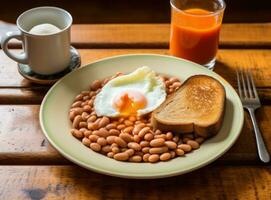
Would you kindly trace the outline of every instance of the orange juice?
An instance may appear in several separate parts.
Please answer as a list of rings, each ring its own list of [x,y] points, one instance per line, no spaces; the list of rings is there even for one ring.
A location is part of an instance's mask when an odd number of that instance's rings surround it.
[[[191,9],[186,9],[181,12],[173,9],[172,12],[171,33],[170,40],[170,53],[175,56],[190,60],[197,63],[201,64],[205,64],[209,62],[214,59],[218,48],[219,36],[221,25],[221,21],[217,15],[213,15],[212,12],[202,9],[196,8]]]

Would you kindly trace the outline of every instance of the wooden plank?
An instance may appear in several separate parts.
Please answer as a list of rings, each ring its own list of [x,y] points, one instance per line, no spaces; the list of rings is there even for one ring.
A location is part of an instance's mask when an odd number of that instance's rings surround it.
[[[228,81],[234,86],[236,86],[235,73],[236,68],[247,68],[253,70],[253,73],[257,87],[264,88],[271,87],[271,79],[268,77],[271,77],[271,50],[249,50],[240,49],[236,50],[219,50],[218,57],[217,55],[218,61],[215,70],[218,73]],[[1,59],[0,68],[0,88],[27,87],[34,87],[38,89],[40,86],[31,83],[23,78],[17,71],[17,67],[16,63],[10,59],[0,50],[0,61]],[[82,66],[102,58],[105,58],[111,56],[126,54],[141,53],[168,54],[168,49],[78,49],[81,55],[82,61]],[[14,54],[18,52],[18,50],[13,50]],[[169,68],[170,71],[170,65]]]
[[[236,87],[235,72],[236,68],[247,68],[253,70],[253,72],[256,84],[259,89],[259,93],[263,103],[270,104],[271,100],[271,79],[268,77],[271,77],[271,50],[220,50],[218,54],[218,60],[215,71]],[[1,62],[0,67],[0,104],[15,103],[15,104],[32,103],[40,103],[48,88],[47,86],[42,86],[31,83],[22,77],[18,72],[16,63],[4,55],[3,51],[0,51],[0,58]],[[82,65],[84,65],[102,58],[123,54],[138,53],[168,54],[168,50],[164,49],[81,49],[79,50],[82,60]],[[13,50],[14,54],[18,52],[18,50]]]
[[[73,45],[78,48],[168,48],[169,36],[170,29],[169,24],[77,24],[72,27],[71,41]],[[271,23],[257,23],[253,24],[223,24],[220,40],[220,48],[239,47],[252,47],[256,48],[260,47],[271,48]],[[10,44],[10,48],[18,48],[19,42],[15,40]],[[14,30],[14,26],[10,26],[10,30]]]
[[[251,166],[209,166],[191,173],[179,176],[169,178],[154,180],[136,180],[116,178],[102,175],[88,171],[79,167],[71,166],[0,166],[0,199],[41,199],[45,200],[64,199],[78,199],[82,200],[87,199],[91,200],[106,199],[112,199],[116,200],[127,199],[132,200],[141,199],[152,200],[199,199],[238,199],[242,200],[247,199],[271,199],[271,170],[270,166],[263,167]]]
[[[0,133],[1,137],[0,144],[0,164],[45,164],[49,163],[53,164],[68,163],[47,141],[41,131],[38,119],[39,105],[0,105]],[[259,162],[257,155],[253,129],[248,115],[246,114],[244,127],[240,137],[236,143],[228,153],[217,162],[227,164],[237,163],[239,164],[250,163],[255,163]],[[269,150],[271,153],[271,106],[263,106],[258,111],[256,116],[258,120],[260,128]]]
[[[142,0],[131,0],[127,1],[123,0],[98,0],[86,1],[82,0],[75,4],[72,1],[59,0],[55,1],[51,1],[49,6],[55,6],[63,8],[69,11],[73,15],[74,23],[153,23],[170,22],[170,8],[169,1],[161,0],[150,0],[146,1]],[[242,22],[259,22],[270,21],[271,15],[270,11],[271,5],[270,0],[261,0],[260,3],[256,1],[236,0],[234,1],[226,1],[226,8],[224,16],[224,22],[229,22],[233,23]],[[15,23],[18,16],[23,12],[28,9],[40,6],[48,5],[46,0],[41,0],[37,1],[33,0],[28,0],[27,2],[13,0],[5,2],[5,6],[0,7],[1,19]],[[16,2],[17,9],[13,9]]]

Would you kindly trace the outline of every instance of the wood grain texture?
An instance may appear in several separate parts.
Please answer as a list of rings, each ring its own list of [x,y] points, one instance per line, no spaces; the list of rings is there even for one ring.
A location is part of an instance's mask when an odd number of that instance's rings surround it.
[[[255,199],[271,199],[271,170],[270,166],[263,167],[257,166],[209,166],[188,174],[169,178],[154,180],[133,180],[110,177],[91,172],[76,166],[0,166],[0,199],[16,199],[21,200],[26,199],[37,200],[41,199],[45,200],[68,199],[93,200],[110,199],[119,200],[123,199],[128,200],[150,200],[203,199],[219,199],[217,200],[230,199],[250,200]]]
[[[51,164],[68,163],[48,142],[42,132],[39,123],[38,117],[39,105],[0,105],[0,134],[1,138],[0,143],[0,164]],[[246,112],[244,128],[237,142],[217,163],[231,164],[234,163],[240,164],[249,163],[258,163],[259,161],[257,154],[253,129],[249,117]],[[269,150],[271,153],[271,106],[264,106],[259,109],[256,115],[257,118],[265,140]]]
[[[45,0],[41,0],[37,1],[33,0],[27,0],[27,2],[20,0],[5,1],[5,6],[0,7],[0,18],[7,21],[15,23],[17,18],[21,13],[30,8],[47,5],[60,7],[69,11],[72,15],[74,19],[74,23],[153,23],[170,22],[170,8],[169,1],[161,0],[131,0],[127,1],[123,0],[94,0],[90,1],[80,0],[76,3],[72,1],[62,0],[50,0],[50,4]],[[269,0],[254,1],[238,0],[232,1],[226,0],[227,7],[224,16],[224,22],[259,22],[270,21],[271,15],[270,11],[271,5]],[[14,4],[16,4],[16,9],[14,9]]]
[[[271,50],[244,50],[242,49],[234,50],[219,50],[217,57],[218,61],[215,67],[215,71],[223,77],[230,83],[234,86],[236,86],[235,73],[236,68],[247,68],[253,70],[253,73],[257,87],[264,88],[271,87],[271,79],[268,77],[271,77]],[[0,52],[0,88],[22,88],[20,87],[29,88],[36,88],[37,90],[40,88],[44,88],[44,86],[40,86],[35,84],[32,84],[20,75],[17,70],[17,64],[6,56],[1,50]],[[96,60],[112,56],[125,54],[140,53],[168,54],[168,49],[79,49],[80,54],[82,59],[82,65],[85,65]],[[14,54],[18,52],[18,50],[13,50]],[[170,71],[170,65],[169,68]]]
[[[169,24],[75,24],[72,28],[71,40],[73,45],[78,48],[168,48],[170,28]],[[271,23],[256,23],[254,24],[223,24],[220,39],[220,48],[239,47],[252,48],[257,47],[271,48]],[[3,25],[1,26],[6,29],[0,31],[2,34],[9,30],[14,30],[14,26],[10,25]],[[10,48],[19,48],[19,42],[15,40],[10,43]]]

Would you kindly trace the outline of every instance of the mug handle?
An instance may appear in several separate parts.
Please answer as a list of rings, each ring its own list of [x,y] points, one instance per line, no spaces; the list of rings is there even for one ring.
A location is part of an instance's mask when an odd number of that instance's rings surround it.
[[[8,41],[14,38],[21,41],[23,40],[21,32],[8,32],[2,37],[1,44],[2,48],[6,55],[12,59],[19,63],[26,64],[28,63],[28,58],[25,52],[21,54],[17,54],[11,53],[8,47]]]

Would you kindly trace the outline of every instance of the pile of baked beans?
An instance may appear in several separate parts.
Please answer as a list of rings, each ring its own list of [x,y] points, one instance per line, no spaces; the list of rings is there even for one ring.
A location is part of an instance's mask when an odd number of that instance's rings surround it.
[[[119,161],[142,162],[147,162],[154,163],[160,161],[167,161],[176,157],[185,155],[195,149],[198,149],[205,138],[195,136],[194,134],[189,134],[175,135],[171,132],[163,132],[159,130],[154,130],[150,121],[151,119],[151,113],[143,117],[135,116],[130,116],[126,118],[122,117],[118,118],[111,118],[104,116],[98,117],[95,112],[93,103],[96,96],[104,85],[110,80],[118,76],[122,76],[122,73],[118,73],[114,76],[101,80],[95,80],[91,85],[89,91],[83,91],[77,95],[72,105],[69,113],[69,117],[72,123],[71,134],[78,139],[81,140],[84,145],[97,152]],[[176,91],[181,85],[179,79],[174,77],[169,78],[162,76],[161,77],[165,83],[167,94],[170,94]]]

